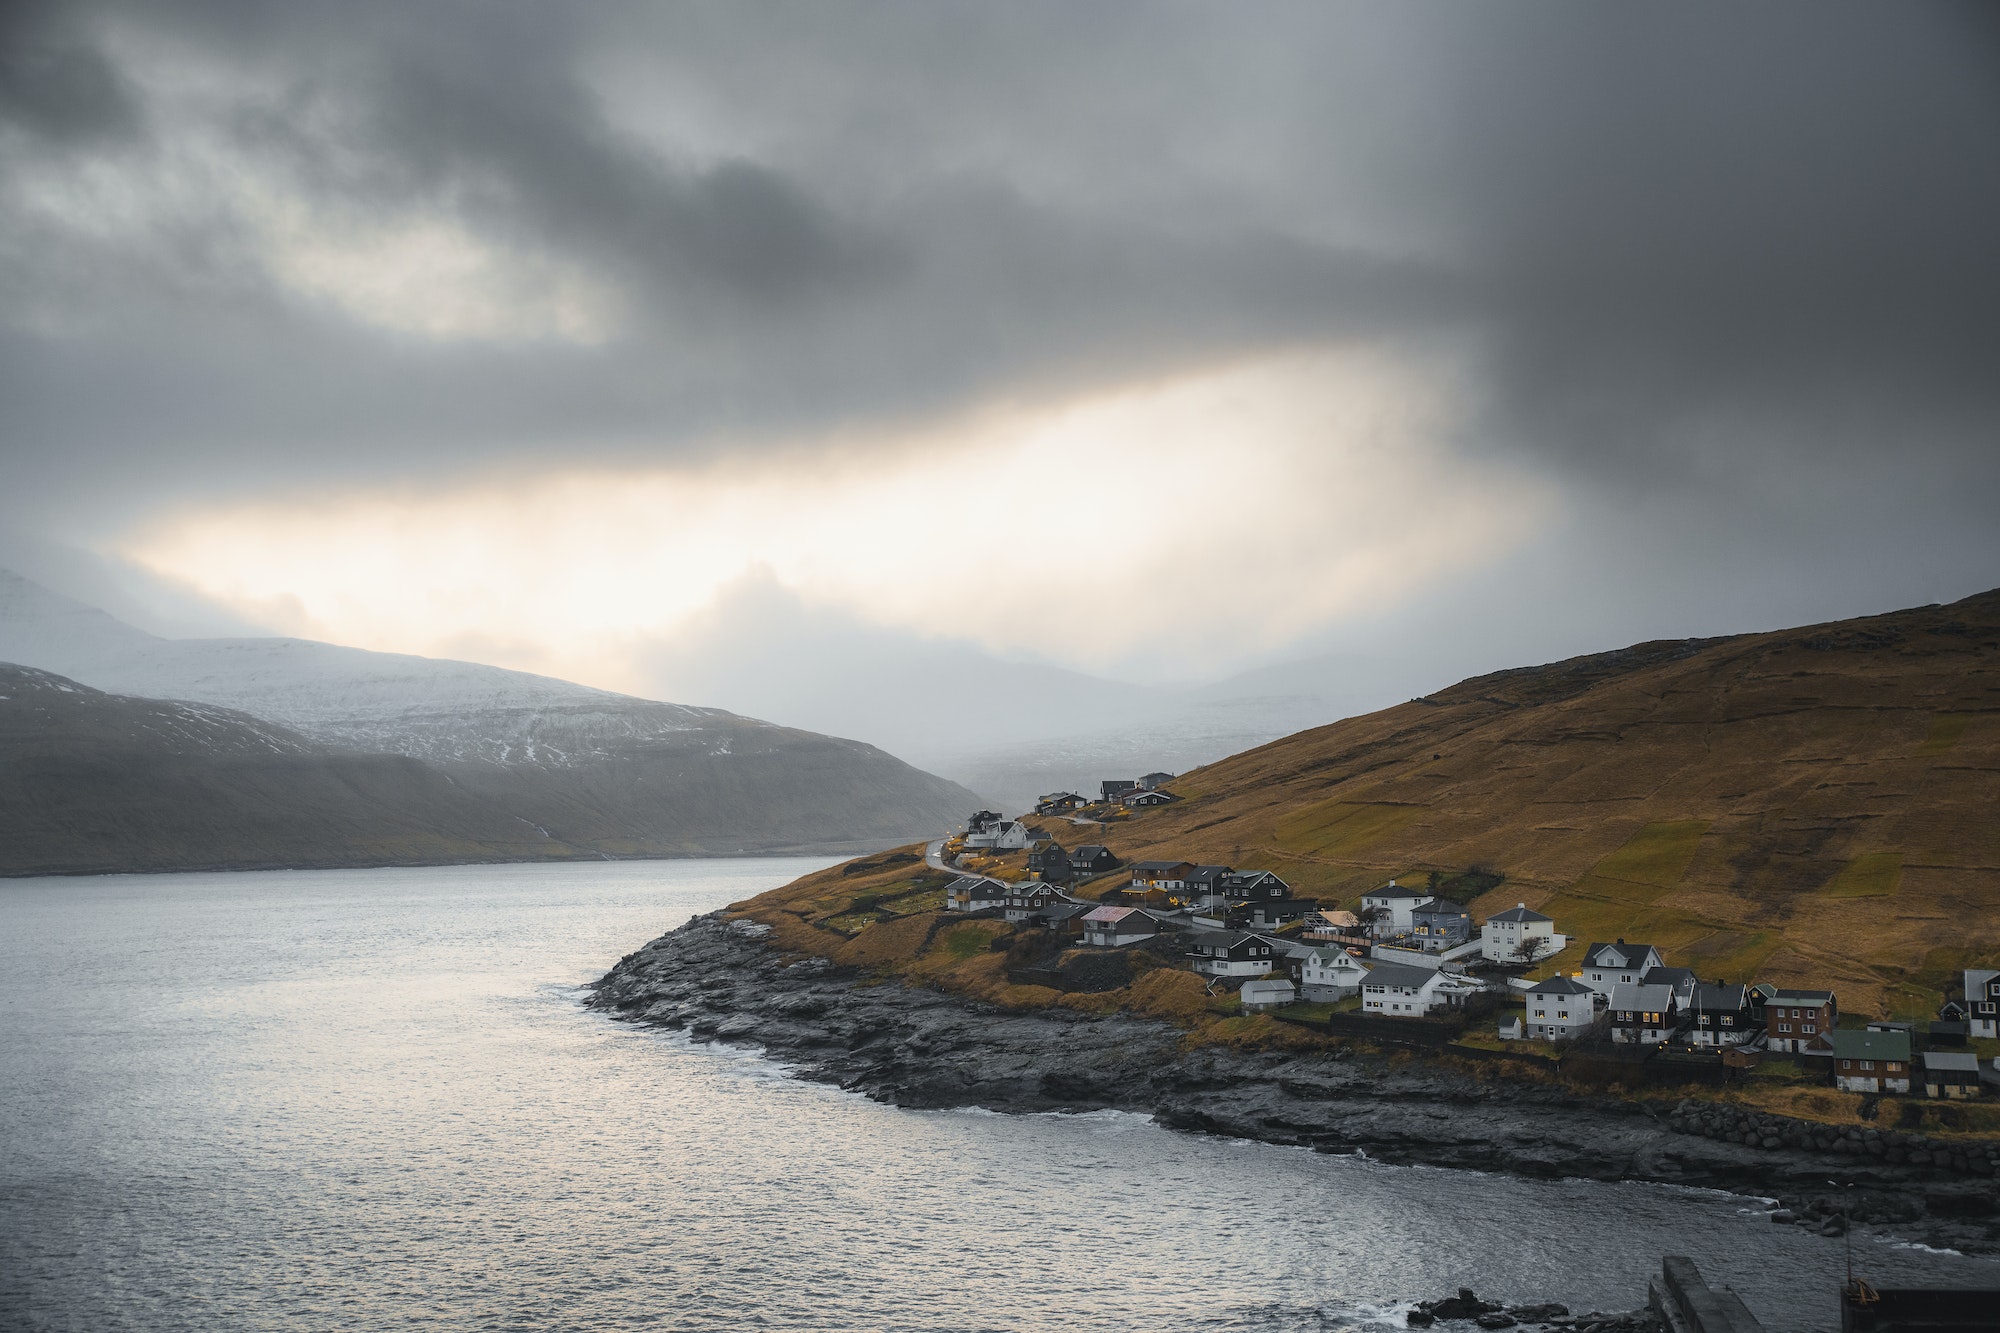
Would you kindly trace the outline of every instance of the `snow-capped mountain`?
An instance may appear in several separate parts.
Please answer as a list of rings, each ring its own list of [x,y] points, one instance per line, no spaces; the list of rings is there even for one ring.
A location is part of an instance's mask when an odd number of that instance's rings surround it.
[[[786,728],[719,710],[643,700],[565,681],[473,663],[375,652],[291,638],[165,639],[8,572],[0,570],[0,662],[20,662],[114,694],[185,701],[240,711],[335,749],[406,756],[435,766],[462,788],[566,843],[615,855],[693,854],[804,847],[845,849],[925,836],[978,804],[972,793],[864,744]]]

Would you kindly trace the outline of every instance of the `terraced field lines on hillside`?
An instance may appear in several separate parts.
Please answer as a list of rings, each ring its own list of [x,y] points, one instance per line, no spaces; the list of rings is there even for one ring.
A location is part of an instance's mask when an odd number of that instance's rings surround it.
[[[1602,859],[1573,886],[1554,895],[1538,909],[1554,918],[1573,944],[1559,959],[1567,964],[1577,949],[1592,942],[1624,938],[1649,942],[1663,949],[1685,948],[1715,933],[1717,926],[1673,911],[1653,910],[1656,902],[1678,886],[1711,822],[1703,819],[1651,822]]]
[[[1959,712],[1940,712],[1932,716],[1927,737],[1916,753],[1925,755],[1946,753],[1957,745],[1973,720],[1974,714]]]
[[[1826,896],[1836,898],[1876,898],[1893,896],[1900,884],[1903,860],[1900,851],[1866,853],[1856,857],[1828,882],[1822,891]]]
[[[1423,807],[1380,803],[1359,803],[1338,799],[1319,803],[1279,818],[1274,831],[1280,847],[1309,856],[1339,859],[1356,857],[1369,846],[1405,828],[1423,812]]]

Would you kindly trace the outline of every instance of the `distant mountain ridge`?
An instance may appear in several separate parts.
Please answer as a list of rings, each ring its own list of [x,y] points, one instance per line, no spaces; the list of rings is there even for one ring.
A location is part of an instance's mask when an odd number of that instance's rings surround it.
[[[239,712],[209,705],[114,696],[37,669],[0,663],[0,875],[341,866],[420,862],[561,859],[585,854],[459,787],[437,769],[405,756],[330,751],[297,733]]]
[[[546,677],[478,664],[374,652],[296,639],[162,639],[0,570],[0,658],[53,672],[99,690],[138,698],[179,700],[240,711],[331,752],[396,755],[431,766],[459,788],[579,855],[697,855],[762,851],[863,849],[925,833],[979,803],[972,793],[864,744],[786,728],[714,709],[638,699]]]

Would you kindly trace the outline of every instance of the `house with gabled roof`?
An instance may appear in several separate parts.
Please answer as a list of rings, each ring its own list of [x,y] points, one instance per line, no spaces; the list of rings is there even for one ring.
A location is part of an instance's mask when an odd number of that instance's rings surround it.
[[[1231,872],[1224,881],[1223,892],[1231,902],[1247,902],[1290,898],[1294,895],[1291,886],[1279,876],[1267,870],[1250,869]]]
[[[1472,922],[1470,910],[1455,901],[1439,897],[1413,907],[1411,938],[1423,952],[1442,953],[1469,942],[1472,932]]]
[[[1297,1000],[1297,992],[1293,982],[1288,979],[1276,978],[1246,980],[1239,991],[1239,1002],[1244,1010],[1254,1012],[1291,1004]]]
[[[1659,966],[1647,970],[1639,980],[1642,985],[1666,985],[1673,989],[1680,1007],[1685,1010],[1691,1006],[1695,990],[1700,981],[1693,969]]]
[[[1017,923],[1037,917],[1043,908],[1058,900],[1059,896],[1055,886],[1040,881],[1024,880],[1012,884],[1008,890],[1004,907],[1004,920]]]
[[[1081,917],[1083,938],[1086,943],[1102,947],[1118,947],[1152,938],[1159,933],[1159,926],[1152,916],[1140,909],[1113,905],[1102,905],[1087,912]]]
[[[1838,1020],[1837,1000],[1833,992],[1821,990],[1810,990],[1768,987],[1763,1012],[1767,1048],[1775,1052],[1810,1053],[1815,1044],[1824,1047],[1823,1037],[1835,1030]]]
[[[1599,993],[1574,978],[1559,975],[1536,983],[1525,994],[1524,1035],[1529,1038],[1553,1042],[1571,1040],[1585,1032],[1595,1020],[1600,1010]]]
[[[1359,993],[1362,982],[1373,969],[1363,960],[1338,946],[1310,950],[1300,961],[1300,981],[1304,999],[1314,1003],[1337,1002]]]
[[[1049,882],[1066,881],[1071,877],[1070,866],[1070,854],[1058,842],[1048,841],[1031,850],[1026,859],[1026,867],[1029,872]]]
[[[1127,793],[1136,789],[1138,785],[1134,780],[1114,779],[1100,782],[1101,801],[1109,803],[1119,800]]]
[[[1194,972],[1212,977],[1257,976],[1268,974],[1283,961],[1273,941],[1248,932],[1196,930],[1188,938],[1189,952]]]
[[[1931,1051],[1923,1052],[1922,1060],[1923,1090],[1926,1097],[1956,1100],[1978,1098],[1982,1090],[1977,1056],[1969,1051]]]
[[[1363,1013],[1392,1017],[1421,1017],[1462,1002],[1465,996],[1479,990],[1477,984],[1442,970],[1388,963],[1377,963],[1361,984]]]
[[[1688,1010],[1689,1022],[1687,1041],[1698,1047],[1726,1047],[1744,1044],[1754,1039],[1761,1030],[1751,1002],[1749,989],[1741,984],[1729,985],[1718,983],[1713,985],[1699,984],[1694,989]]]
[[[1437,895],[1401,886],[1392,879],[1388,884],[1365,893],[1361,900],[1361,917],[1370,924],[1372,935],[1380,941],[1410,933],[1414,926],[1413,913],[1416,906],[1432,901]]]
[[[1007,894],[1006,886],[979,876],[961,876],[946,887],[946,910],[957,912],[970,912],[1004,908]]]
[[[1119,859],[1104,846],[1095,844],[1085,844],[1077,848],[1070,856],[1071,871],[1077,876],[1085,878],[1109,872],[1119,866]]]
[[[1908,1093],[1911,1088],[1912,1041],[1909,1032],[1872,1030],[1858,1031],[1833,1030],[1822,1034],[1819,1043],[1833,1058],[1835,1086],[1841,1090],[1869,1093],[1895,1092]]]
[[[1180,799],[1171,793],[1163,790],[1149,789],[1142,788],[1125,794],[1121,799],[1121,803],[1128,807],[1146,808],[1166,805]]]
[[[1528,908],[1521,902],[1516,907],[1490,916],[1483,926],[1481,955],[1488,961],[1503,963],[1531,963],[1550,956],[1567,947],[1567,937],[1555,932],[1553,918]]]
[[[1586,950],[1578,980],[1608,996],[1617,985],[1640,985],[1645,973],[1663,963],[1658,950],[1647,944],[1630,944],[1620,939],[1611,944],[1594,943]]]
[[[1141,776],[1138,780],[1139,786],[1150,789],[1157,788],[1176,775],[1167,772],[1155,771]]]
[[[1195,865],[1185,877],[1187,899],[1194,906],[1206,906],[1223,899],[1225,886],[1232,872],[1232,868],[1226,865]]]
[[[1964,969],[1963,976],[1964,1000],[1972,1038],[2000,1038],[2000,969]]]
[[[1608,1005],[1613,1043],[1656,1045],[1672,1040],[1682,1028],[1681,1009],[1673,988],[1667,985],[1620,984],[1612,988]]]
[[[1149,861],[1132,862],[1130,890],[1139,893],[1159,892],[1170,896],[1184,896],[1187,888],[1187,875],[1195,869],[1194,864],[1183,861]]]
[[[1035,813],[1042,815],[1064,814],[1080,809],[1089,804],[1088,799],[1077,793],[1064,791],[1042,795],[1036,802]]]

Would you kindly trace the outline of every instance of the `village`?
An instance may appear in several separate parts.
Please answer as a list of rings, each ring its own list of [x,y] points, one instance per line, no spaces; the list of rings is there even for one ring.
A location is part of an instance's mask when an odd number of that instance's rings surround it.
[[[1041,956],[1017,978],[1070,991],[1114,988],[1142,969],[1171,967],[1193,972],[1218,1001],[1233,995],[1239,1011],[1394,1045],[1559,1061],[1577,1057],[1619,1061],[1660,1081],[1727,1083],[1762,1074],[1820,1083],[1873,1101],[1887,1095],[1964,1102],[2000,1089],[2000,966],[1964,969],[1961,986],[1927,1022],[1843,1014],[1834,990],[1773,984],[1753,977],[1705,978],[1644,942],[1594,941],[1575,951],[1559,922],[1519,902],[1480,921],[1432,875],[1427,886],[1380,883],[1348,907],[1302,896],[1271,870],[1158,859],[1126,862],[1101,840],[1067,847],[1033,818],[1057,819],[1098,840],[1140,811],[1173,803],[1169,772],[1103,782],[1095,798],[1069,791],[1048,794],[1022,819],[983,809],[929,851],[934,868],[959,872],[945,892],[947,912],[1000,919],[1019,932],[1043,932]],[[1501,879],[1473,877],[1482,891]]]

